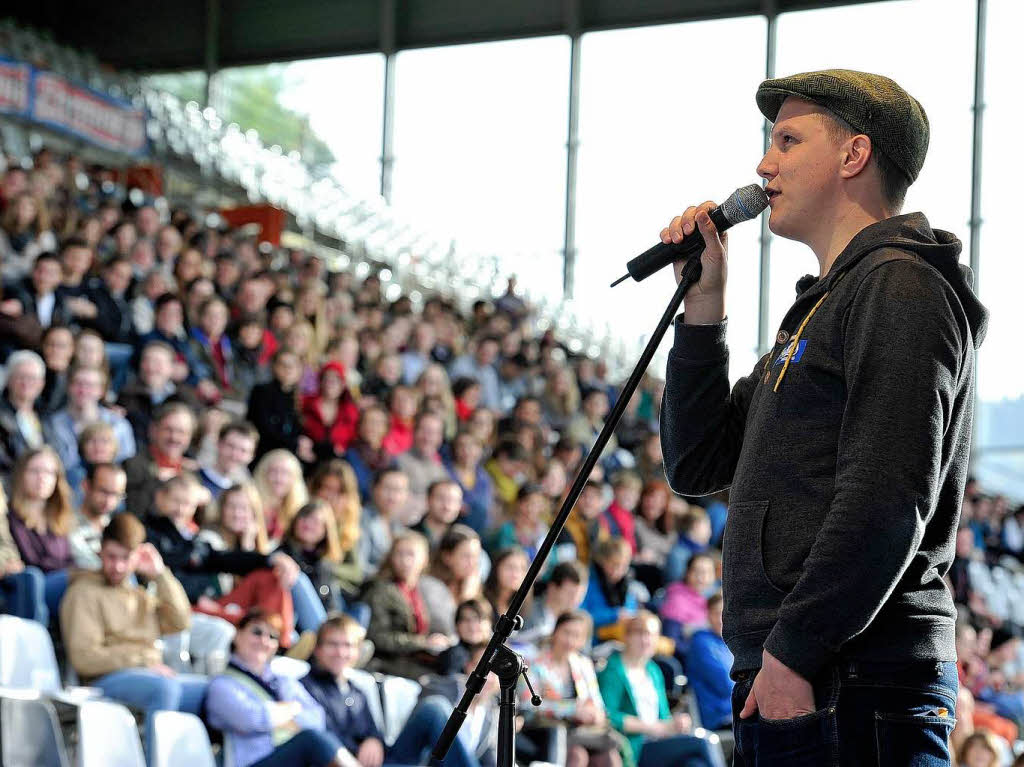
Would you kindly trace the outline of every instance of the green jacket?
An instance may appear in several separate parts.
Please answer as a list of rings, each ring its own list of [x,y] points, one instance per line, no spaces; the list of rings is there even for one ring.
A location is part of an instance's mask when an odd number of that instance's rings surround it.
[[[625,716],[637,716],[638,712],[632,689],[622,659],[621,652],[616,651],[609,658],[605,667],[598,675],[598,682],[609,720],[613,727],[623,733],[629,742],[633,752],[634,761],[638,763],[645,736],[640,733],[625,733],[623,723]],[[671,716],[662,672],[653,660],[648,660],[646,667],[646,671],[654,685],[659,700],[659,719],[667,719]]]

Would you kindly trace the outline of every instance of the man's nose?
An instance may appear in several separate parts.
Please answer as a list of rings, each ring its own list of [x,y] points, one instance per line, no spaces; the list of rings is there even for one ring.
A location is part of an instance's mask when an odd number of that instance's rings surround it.
[[[772,153],[770,149],[763,157],[756,169],[757,174],[762,178],[769,181],[777,175],[777,167],[771,156]]]

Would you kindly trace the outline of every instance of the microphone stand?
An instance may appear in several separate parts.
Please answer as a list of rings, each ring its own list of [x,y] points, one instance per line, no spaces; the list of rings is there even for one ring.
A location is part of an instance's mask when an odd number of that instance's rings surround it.
[[[524,623],[519,611],[529,595],[593,468],[614,431],[661,341],[677,313],[687,290],[699,280],[702,269],[699,255],[695,254],[685,263],[680,282],[630,376],[624,385],[593,446],[580,468],[568,493],[518,590],[513,597],[505,614],[498,618],[493,634],[478,664],[468,678],[464,695],[450,716],[431,754],[432,765],[442,763],[467,715],[469,707],[484,686],[487,674],[493,672],[497,675],[500,688],[497,766],[502,767],[515,767],[515,744],[516,688],[520,675],[524,678],[532,693],[531,704],[538,707],[542,701],[534,691],[526,674],[528,667],[523,658],[505,645],[513,631],[520,629]]]

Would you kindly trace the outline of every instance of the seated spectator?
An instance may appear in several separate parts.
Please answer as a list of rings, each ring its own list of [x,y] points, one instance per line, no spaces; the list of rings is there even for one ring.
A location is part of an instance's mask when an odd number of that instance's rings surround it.
[[[121,389],[118,399],[118,405],[123,408],[132,427],[135,440],[141,451],[148,444],[150,426],[156,411],[164,402],[180,401],[194,410],[198,408],[199,401],[192,387],[174,380],[173,372],[176,355],[174,350],[164,342],[155,340],[149,342],[143,347],[139,358],[138,375]]]
[[[199,531],[194,521],[198,483],[189,475],[181,475],[167,479],[156,493],[154,508],[145,518],[148,539],[159,551],[164,561],[178,579],[198,612],[234,624],[253,606],[274,607],[286,619],[289,632],[283,639],[283,646],[291,647],[294,603],[292,592],[299,575],[298,567],[290,558],[280,552],[269,555],[256,551],[232,550],[218,550],[197,535]],[[228,594],[221,594],[218,576],[225,572],[243,577]],[[215,642],[223,641],[224,631],[209,640],[216,646],[193,647],[198,655],[204,657],[221,649]],[[320,624],[311,619],[306,627],[314,631]]]
[[[301,682],[326,713],[327,731],[335,736],[350,753],[350,764],[379,765],[383,762],[412,764],[421,762],[423,754],[437,742],[452,707],[447,701],[417,705],[390,749],[385,748],[382,735],[376,727],[363,692],[348,681],[348,673],[358,658],[365,631],[355,620],[348,616],[339,616],[328,620],[319,630],[311,671]],[[466,747],[464,738],[458,737],[445,764],[479,765]]]
[[[185,327],[184,305],[179,295],[168,291],[154,300],[153,328],[150,332],[141,334],[137,340],[137,348],[141,351],[150,341],[160,340],[175,350],[175,360],[173,378],[176,382],[183,382],[195,388],[207,375],[206,369],[201,366],[192,349]],[[208,392],[199,391],[201,397]]]
[[[273,338],[267,330],[262,316],[257,314],[244,314],[235,322],[232,332],[232,343],[235,356],[235,388],[248,400],[252,390],[256,385],[268,382],[271,378],[271,361],[276,348],[276,342],[270,343]]]
[[[393,456],[397,456],[409,450],[413,445],[415,418],[420,406],[420,394],[414,387],[406,385],[397,385],[391,390],[388,398],[389,412],[389,429],[382,443],[383,447]]]
[[[184,590],[151,544],[144,543],[146,532],[141,522],[130,514],[123,513],[112,516],[102,533],[99,570],[76,572],[60,608],[60,619],[69,661],[83,683],[99,688],[104,696],[148,712],[161,710],[184,711],[197,714],[208,683],[204,676],[177,674],[162,662],[159,641],[163,635],[184,631],[190,625],[190,605]],[[155,585],[153,593],[132,581],[136,575]]]
[[[396,457],[397,466],[406,474],[409,481],[409,496],[399,519],[404,526],[413,526],[422,519],[427,507],[427,492],[433,483],[443,480],[448,480],[448,474],[443,465],[440,450],[443,440],[443,422],[440,416],[425,410],[416,417],[414,430],[412,448]]]
[[[479,441],[469,431],[462,431],[456,435],[452,444],[451,456],[444,461],[449,476],[457,482],[461,490],[465,509],[461,521],[471,527],[479,534],[483,534],[493,526],[494,487],[491,478],[484,469],[481,460],[484,451]]]
[[[708,613],[707,598],[716,591],[716,574],[715,561],[709,554],[698,554],[690,558],[683,580],[674,582],[667,586],[660,611],[661,617],[667,623],[672,622],[680,635],[668,634],[678,640],[694,630],[708,626]]]
[[[315,500],[304,505],[297,511],[283,537],[278,550],[290,557],[297,563],[301,571],[308,577],[321,601],[326,612],[343,612],[347,606],[335,574],[335,570],[340,560],[340,547],[337,540],[337,531],[329,508],[323,501]]]
[[[225,490],[216,501],[215,521],[205,526],[198,534],[198,540],[209,542],[212,547],[220,551],[253,551],[265,554],[270,553],[270,545],[263,519],[262,506],[259,494],[252,482],[234,485]],[[233,588],[233,579],[229,576],[222,576],[222,582],[228,584],[221,589],[224,594]]]
[[[148,448],[125,463],[127,478],[126,509],[140,518],[152,507],[156,490],[162,482],[179,474],[190,467],[191,463],[184,454],[189,447],[195,428],[195,419],[192,409],[182,402],[169,402],[160,406],[155,413],[149,431]]]
[[[6,381],[0,401],[0,472],[8,473],[25,450],[41,447],[49,436],[44,429],[44,423],[36,406],[45,384],[46,368],[42,359],[34,351],[20,350],[9,355],[6,366]]]
[[[587,591],[581,607],[592,617],[596,633],[600,639],[612,638],[622,634],[626,621],[634,615],[640,605],[635,592],[631,587],[629,572],[631,553],[628,542],[621,538],[614,537],[598,544],[593,553],[593,563],[590,573]]]
[[[69,374],[69,404],[49,417],[48,427],[53,439],[53,444],[64,465],[75,468],[81,461],[78,451],[78,436],[87,424],[100,421],[110,424],[114,430],[118,444],[116,462],[122,462],[136,455],[136,444],[131,425],[120,413],[100,404],[106,391],[107,379],[103,371],[94,367],[75,366]]]
[[[523,629],[516,633],[513,638],[516,644],[523,645],[539,644],[544,638],[551,636],[558,618],[564,613],[578,609],[582,603],[587,587],[587,572],[577,561],[561,562],[553,568],[550,576],[545,585],[542,598],[534,603]]]
[[[455,634],[455,606],[464,601],[482,596],[481,567],[483,554],[479,537],[472,529],[462,525],[452,525],[434,548],[430,572],[421,578],[420,587],[431,607],[431,615],[444,634]]]
[[[630,545],[631,553],[636,555],[637,549],[637,543],[635,531],[635,521],[632,510],[636,508],[642,487],[642,483],[638,474],[629,470],[624,470],[615,474],[612,478],[611,483],[613,494],[613,500],[601,517],[601,524],[612,536],[622,538]]]
[[[290,349],[282,348],[275,354],[272,369],[273,377],[269,382],[254,386],[250,392],[246,419],[255,425],[260,437],[256,455],[257,460],[273,450],[282,449],[297,455],[301,460],[310,461],[314,460],[312,440],[302,433],[302,421],[298,409],[298,386],[302,371],[301,361]]]
[[[425,409],[430,407],[432,403],[437,406],[435,411],[441,414],[445,424],[445,435],[447,439],[455,437],[458,424],[458,419],[455,410],[455,400],[447,373],[443,365],[433,362],[426,367],[415,380],[415,385],[421,396],[421,401]]]
[[[393,544],[376,577],[370,584],[366,597],[371,613],[368,635],[376,649],[371,665],[374,670],[414,678],[436,669],[438,654],[452,645],[451,638],[442,632],[431,612],[433,606],[426,603],[418,582],[428,560],[428,548],[425,538],[418,533],[406,530],[396,534]]]
[[[309,481],[309,490],[311,497],[325,502],[331,510],[338,533],[338,542],[341,558],[335,570],[341,592],[347,601],[354,600],[361,589],[363,581],[363,572],[358,553],[361,530],[360,525],[362,510],[356,477],[350,466],[340,459],[332,459],[319,464]]]
[[[686,512],[681,515],[678,520],[679,531],[677,541],[670,552],[665,564],[665,576],[666,582],[678,581],[683,577],[689,559],[695,554],[707,551],[710,546],[712,530],[709,516],[703,508],[695,505],[690,505]]]
[[[26,568],[9,530],[7,499],[1,482],[0,485],[0,612],[28,620],[35,620],[45,625],[48,620],[48,610],[43,597],[45,582],[42,572],[36,568]]]
[[[733,657],[722,637],[722,622],[723,600],[719,591],[708,598],[708,628],[700,629],[693,634],[686,653],[686,673],[696,695],[703,725],[709,729],[728,729],[732,723],[731,697],[734,683],[730,677]]]
[[[957,753],[957,764],[963,767],[1000,767],[1002,760],[1003,749],[995,735],[987,730],[977,730],[966,738]]]
[[[974,627],[964,620],[959,620],[956,629],[956,647],[960,690],[956,708],[957,723],[951,735],[951,743],[957,751],[964,738],[976,728],[985,728],[997,734],[1009,743],[1014,743],[1017,739],[1019,730],[1017,725],[1009,720],[996,714],[994,707],[990,704],[976,702],[972,691],[984,684],[988,675],[988,667],[978,654],[978,636]]]
[[[259,437],[254,425],[243,420],[232,420],[219,429],[214,461],[200,464],[197,477],[215,501],[229,486],[252,481],[248,467],[253,459]]]
[[[664,678],[653,657],[660,631],[658,617],[643,609],[627,623],[624,649],[613,652],[597,680],[612,725],[627,737],[635,764],[639,767],[661,767],[665,765],[687,765],[693,767],[713,767],[718,763],[707,740],[691,736],[692,722],[688,714],[671,714],[665,692]]]
[[[49,210],[33,193],[26,188],[6,200],[0,220],[0,259],[3,280],[13,282],[29,274],[39,255],[56,251],[57,241],[51,228]],[[56,281],[59,285],[59,269]]]
[[[426,493],[426,511],[421,520],[411,528],[423,533],[430,544],[431,548],[435,548],[451,527],[457,521],[462,510],[462,491],[458,484],[446,477],[431,483]]]
[[[21,304],[21,316],[33,317],[44,330],[53,324],[66,325],[73,322],[74,316],[61,290],[62,268],[59,258],[53,252],[43,252],[36,257],[29,273],[16,284],[11,296]]]
[[[549,530],[547,520],[550,514],[550,501],[539,484],[527,483],[520,490],[511,520],[500,527],[494,537],[491,549],[499,549],[514,545],[520,546],[531,560],[536,557],[537,553]],[[577,559],[577,552],[571,535],[563,529],[556,540],[554,548],[546,566],[548,571],[559,562]]]
[[[527,722],[563,722],[569,725],[567,767],[580,767],[622,764],[618,751],[620,741],[609,729],[607,715],[592,661],[581,652],[589,644],[590,618],[585,612],[574,610],[560,615],[546,647],[531,661],[530,670],[534,688],[543,701],[540,707],[527,709]],[[524,689],[524,700],[530,697]]]
[[[37,404],[38,412],[43,415],[47,415],[66,406],[67,402],[67,375],[74,353],[74,339],[70,329],[63,325],[52,325],[44,331],[41,343],[42,357],[46,365],[46,377],[44,387]]]
[[[581,410],[569,422],[564,434],[584,447],[585,452],[589,453],[602,429],[609,410],[609,400],[607,392],[599,388],[590,388],[585,391],[582,397]],[[613,432],[602,452],[602,457],[606,458],[618,449],[618,441]]]
[[[541,401],[545,420],[555,431],[564,432],[570,420],[579,412],[580,392],[572,367],[559,363],[546,378],[544,391],[541,397]]]
[[[223,398],[238,403],[235,407],[240,407],[241,394],[234,388],[234,351],[228,334],[229,310],[224,300],[218,296],[212,295],[202,300],[198,310],[198,322],[192,325],[190,342],[192,353],[207,376],[197,383],[197,393],[206,404],[219,404]]]
[[[381,565],[391,547],[393,540],[393,531],[400,527],[396,521],[405,504],[408,493],[408,481],[404,473],[395,468],[386,468],[376,474],[373,481],[371,502],[363,508],[360,524],[360,533],[358,543],[359,561],[365,577],[373,576]]]
[[[591,561],[593,548],[601,541],[611,537],[606,528],[602,526],[600,517],[606,507],[605,494],[606,485],[602,479],[596,479],[592,476],[585,484],[575,507],[575,513],[571,514],[564,527],[571,537],[576,548],[578,561],[589,568]]]
[[[494,615],[491,606],[485,599],[479,597],[461,602],[456,608],[454,621],[457,643],[441,653],[438,658],[438,673],[445,675],[461,673],[477,649],[488,642],[493,632]]]
[[[280,540],[295,514],[308,500],[308,492],[305,484],[301,465],[294,455],[285,449],[276,449],[263,455],[258,462],[254,471],[254,482],[260,495],[265,525],[270,541],[275,542]]]
[[[428,321],[420,321],[414,326],[410,342],[401,356],[403,374],[402,379],[404,383],[411,384],[419,379],[422,374],[433,362],[432,354],[436,341],[436,334],[433,324]]]
[[[52,618],[56,620],[59,603],[67,588],[69,571],[73,562],[68,536],[74,524],[74,515],[69,491],[59,458],[53,448],[44,446],[23,453],[14,468],[11,479],[12,490],[8,518],[9,530],[24,569],[18,588],[29,586],[34,590],[30,593],[32,617],[45,625]]]
[[[474,379],[480,384],[480,404],[483,408],[495,410],[501,407],[498,376],[495,365],[500,346],[500,338],[496,336],[483,336],[477,340],[472,356],[467,354],[456,359],[451,365],[448,371],[450,378],[454,381],[463,377]]]
[[[102,534],[112,515],[120,506],[124,500],[127,476],[121,467],[111,463],[90,464],[83,485],[83,500],[76,512],[76,526],[69,536],[71,550],[75,566],[85,570],[99,570],[101,565],[100,554]]]
[[[639,451],[636,470],[645,481],[653,480],[664,481],[665,471],[661,449],[661,442],[660,433],[652,430],[644,439]]]
[[[505,615],[512,599],[519,588],[528,570],[529,560],[521,547],[514,545],[498,551],[492,556],[492,566],[483,588],[483,593],[497,616]],[[532,592],[530,593],[520,613],[526,621],[532,608]]]
[[[345,367],[339,362],[329,362],[320,369],[318,393],[304,397],[302,403],[303,433],[312,440],[314,452],[318,457],[330,457],[343,454],[355,437],[359,414],[358,408],[347,384]]]
[[[454,400],[454,406],[457,419],[460,423],[469,421],[476,412],[486,409],[480,406],[481,385],[475,378],[465,377],[459,377],[452,382],[452,392]]]
[[[269,662],[277,650],[281,634],[280,618],[260,610],[251,610],[241,618],[233,645],[233,654],[226,670],[210,682],[205,704],[206,717],[209,725],[222,731],[231,743],[230,758],[223,767],[320,767],[350,765],[338,739],[327,731],[324,711],[297,679],[273,674]]]
[[[318,387],[318,377],[317,370],[319,362],[318,357],[320,350],[317,344],[315,330],[311,324],[304,319],[298,318],[283,333],[283,347],[294,353],[300,361],[301,371],[298,383],[298,390],[299,398],[315,394]]]
[[[635,528],[638,550],[634,563],[646,564],[662,572],[669,553],[676,542],[675,520],[669,512],[670,489],[663,480],[651,480],[643,486],[635,516]],[[660,583],[654,588],[650,588],[652,592],[660,588]]]
[[[86,426],[78,436],[79,465],[66,472],[67,480],[72,493],[73,504],[77,507],[81,505],[84,499],[84,480],[93,465],[103,463],[115,463],[118,448],[116,436],[112,427],[105,422],[97,421]]]
[[[351,466],[357,477],[361,498],[365,501],[370,498],[372,481],[375,476],[383,470],[394,466],[394,459],[383,446],[383,440],[388,430],[388,413],[380,406],[370,406],[363,410],[359,418],[356,439],[350,444],[343,457],[346,462]]]

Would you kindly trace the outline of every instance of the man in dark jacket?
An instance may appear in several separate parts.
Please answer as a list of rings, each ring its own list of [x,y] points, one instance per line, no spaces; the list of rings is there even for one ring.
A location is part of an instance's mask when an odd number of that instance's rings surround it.
[[[385,748],[384,737],[374,719],[366,694],[349,679],[350,673],[358,658],[366,632],[352,616],[341,615],[328,619],[319,630],[310,673],[302,680],[302,684],[326,713],[327,730],[336,736],[362,767],[380,767],[386,755],[388,763],[423,764],[423,756],[437,741],[454,705],[456,696],[461,697],[459,678],[450,677],[440,680],[440,689],[431,684],[424,688],[419,701],[390,748]],[[479,710],[483,720],[476,749],[467,745],[471,739],[469,722],[453,744],[444,764],[450,767],[486,767],[495,763],[493,738],[496,724],[486,695],[481,695]],[[474,656],[474,664],[479,660],[481,647]]]
[[[808,244],[819,261],[819,275],[801,280],[796,301],[782,320],[774,346],[730,392],[725,331],[726,240],[709,220],[710,202],[689,208],[661,233],[667,243],[699,230],[705,241],[700,282],[688,291],[668,361],[661,435],[667,475],[677,493],[701,495],[732,487],[723,554],[724,638],[735,657],[733,702],[738,764],[907,764],[925,752],[947,762],[957,691],[953,602],[942,580],[950,567],[969,455],[974,391],[974,354],[984,335],[987,314],[972,291],[970,270],[958,265],[961,243],[950,233],[932,229],[922,213],[899,215],[905,192],[922,167],[928,144],[928,121],[920,104],[890,79],[841,69],[765,81],[756,92],[758,107],[773,124],[771,145],[758,167],[772,206],[768,225],[775,234]],[[899,755],[880,762],[875,746]],[[800,755],[786,751],[786,741],[801,744]]]

